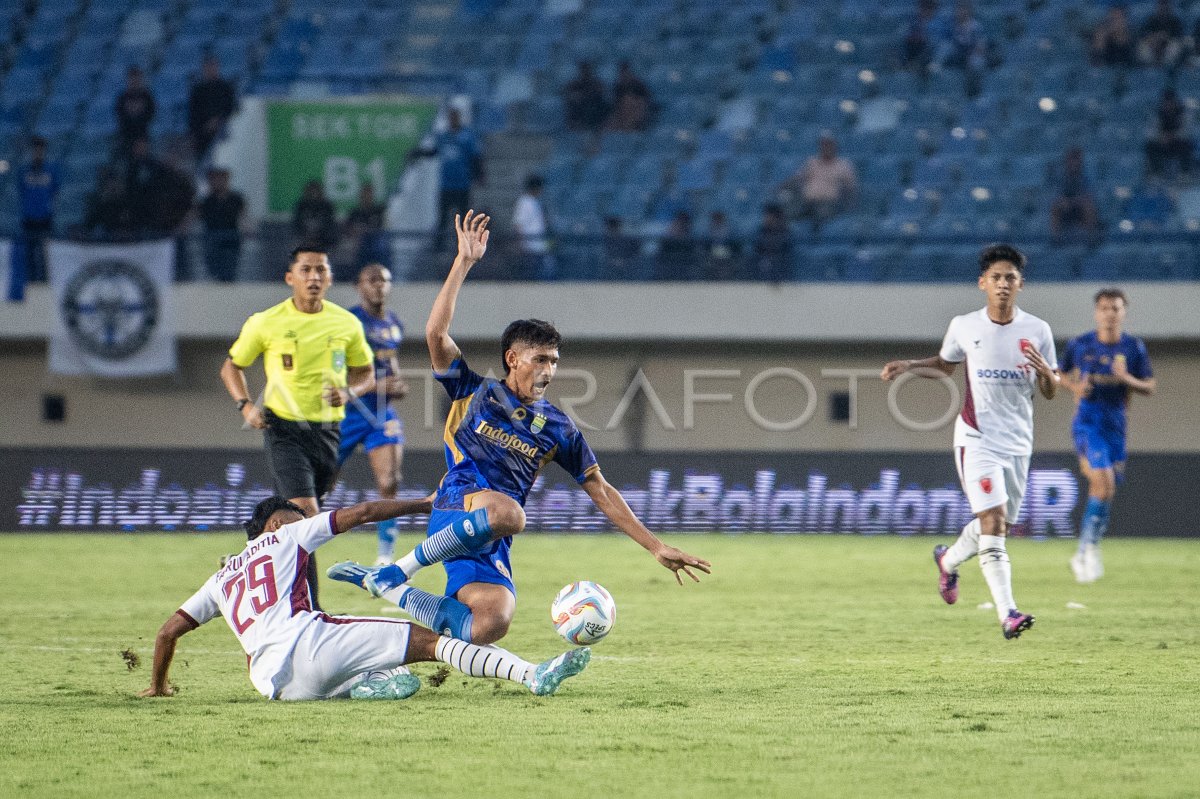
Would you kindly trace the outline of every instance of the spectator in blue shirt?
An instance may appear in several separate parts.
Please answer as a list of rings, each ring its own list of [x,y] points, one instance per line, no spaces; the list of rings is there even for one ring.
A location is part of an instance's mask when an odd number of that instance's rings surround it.
[[[53,233],[54,202],[60,187],[59,167],[47,159],[47,141],[39,136],[34,136],[30,141],[31,156],[29,162],[20,168],[17,175],[21,222],[26,254],[26,276],[29,281],[41,281],[46,279],[45,256],[45,241]]]
[[[470,207],[470,193],[473,183],[483,180],[482,153],[476,134],[462,125],[460,112],[456,109],[450,109],[447,115],[448,129],[437,135],[435,152],[439,156],[441,181],[437,221],[434,232],[435,250],[440,250],[445,243],[444,232],[453,229],[453,218],[455,214],[465,214]]]

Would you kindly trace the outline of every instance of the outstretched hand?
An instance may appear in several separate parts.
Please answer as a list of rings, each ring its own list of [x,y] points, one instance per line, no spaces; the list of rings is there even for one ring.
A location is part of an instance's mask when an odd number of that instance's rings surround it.
[[[681,571],[696,582],[700,580],[691,569],[693,568],[706,574],[711,574],[711,562],[693,556],[674,547],[665,547],[655,554],[656,560],[662,565],[675,573],[678,584],[683,585]]]
[[[485,254],[490,233],[487,226],[491,218],[485,214],[468,210],[464,217],[455,214],[455,228],[458,244],[458,256],[469,263],[478,262]]]

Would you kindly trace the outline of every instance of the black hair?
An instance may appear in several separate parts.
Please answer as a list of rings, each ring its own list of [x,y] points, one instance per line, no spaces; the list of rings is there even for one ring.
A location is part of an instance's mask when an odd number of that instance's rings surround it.
[[[1003,261],[1011,262],[1023,277],[1027,261],[1026,256],[1015,247],[1008,244],[993,244],[984,248],[979,255],[979,273],[984,275],[993,264]]]
[[[48,148],[48,142],[46,138],[40,135],[35,135],[30,138],[29,143],[32,148]]]
[[[315,244],[306,245],[302,244],[293,249],[290,254],[288,265],[289,269],[294,264],[301,253],[311,253],[324,255],[328,258],[328,250],[323,246]]]
[[[536,319],[525,319],[512,322],[504,330],[501,341],[501,353],[505,374],[508,374],[510,370],[505,357],[506,353],[517,343],[537,347],[559,347],[561,343],[561,335],[551,323]]]
[[[540,175],[534,174],[527,177],[525,183],[525,189],[528,191],[535,191],[544,187],[544,180]]]
[[[1094,296],[1094,304],[1098,304],[1101,299],[1120,299],[1125,307],[1128,307],[1129,303],[1128,297],[1122,289],[1114,287],[1100,289]]]
[[[289,510],[298,514],[302,517],[307,518],[307,514],[298,506],[294,503],[277,495],[273,495],[259,502],[255,507],[252,517],[242,523],[247,535],[247,540],[253,540],[263,533],[266,524],[275,513],[284,510]]]

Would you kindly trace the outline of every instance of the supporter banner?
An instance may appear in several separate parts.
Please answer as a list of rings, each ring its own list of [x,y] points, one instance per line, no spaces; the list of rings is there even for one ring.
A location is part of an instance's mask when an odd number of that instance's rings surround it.
[[[170,297],[174,272],[175,244],[173,240],[118,245],[51,242],[46,246],[55,320],[50,334],[49,371],[60,374],[123,377],[173,373],[176,369],[176,341]]]
[[[408,154],[430,128],[437,110],[436,102],[418,99],[368,97],[307,101],[273,100],[267,103],[268,211],[275,214],[291,213],[302,192],[305,183],[312,179],[322,180],[327,198],[342,212],[349,210],[357,201],[360,188],[368,182],[374,186],[377,200],[382,202],[397,183]]]
[[[955,534],[970,517],[948,453],[657,453],[633,455],[614,453],[600,457],[605,473],[652,529],[663,532],[918,534]],[[169,450],[0,449],[6,468],[0,475],[0,530],[200,530],[237,528],[258,500],[273,492],[263,455],[257,451]],[[1191,494],[1184,480],[1200,468],[1200,456],[1142,455],[1132,459],[1129,477],[1113,509],[1112,536],[1194,536],[1200,531],[1182,501]],[[1073,537],[1084,498],[1072,454],[1035,455],[1017,535]],[[530,530],[590,534],[611,529],[607,521],[565,474],[550,468],[538,481],[526,506]],[[406,484],[400,495],[415,498],[427,495],[445,470],[440,454],[414,451],[405,455]],[[366,458],[352,459],[324,506],[336,507],[376,497]],[[424,517],[400,519],[402,530],[424,529]]]

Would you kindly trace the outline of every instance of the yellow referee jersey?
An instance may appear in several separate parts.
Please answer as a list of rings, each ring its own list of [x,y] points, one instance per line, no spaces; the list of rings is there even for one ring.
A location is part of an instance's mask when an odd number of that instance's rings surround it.
[[[321,397],[325,386],[345,387],[347,383],[347,368],[372,365],[374,356],[366,340],[362,324],[353,314],[326,299],[320,312],[310,314],[299,311],[289,297],[279,304],[249,317],[229,352],[232,363],[245,370],[262,354],[267,381],[264,399],[265,406],[281,418],[292,421],[337,422],[344,418],[345,408],[328,406]]]

